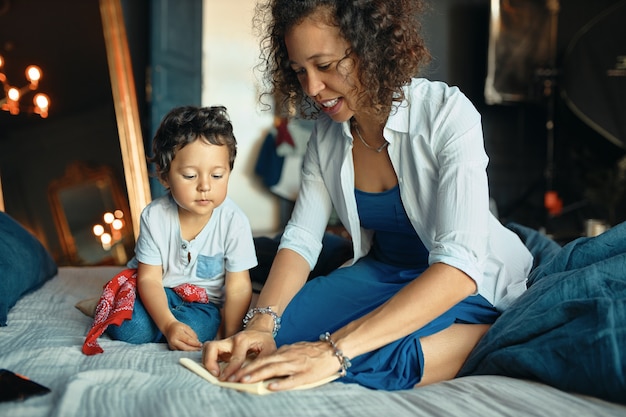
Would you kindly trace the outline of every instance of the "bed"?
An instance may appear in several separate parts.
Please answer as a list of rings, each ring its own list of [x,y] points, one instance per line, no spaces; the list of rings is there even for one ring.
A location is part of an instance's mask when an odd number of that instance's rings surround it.
[[[537,374],[515,375],[512,369],[504,370],[493,364],[505,363],[509,360],[503,351],[524,344],[508,336],[507,316],[502,316],[504,325],[487,334],[464,368],[464,375],[452,380],[416,389],[389,392],[371,390],[357,385],[334,382],[309,390],[275,393],[263,396],[245,393],[212,385],[180,364],[180,358],[200,359],[200,353],[169,351],[165,344],[131,345],[101,337],[99,341],[105,353],[93,356],[83,355],[81,348],[92,319],[74,307],[78,302],[99,295],[105,282],[122,269],[111,266],[85,267],[56,267],[34,241],[24,248],[31,260],[24,266],[36,271],[37,278],[18,289],[8,278],[17,271],[6,266],[25,254],[15,252],[19,244],[10,241],[17,234],[14,223],[9,230],[0,223],[0,240],[11,246],[10,262],[0,261],[0,294],[7,295],[10,290],[15,292],[14,299],[5,303],[6,321],[0,329],[0,367],[24,376],[49,388],[50,392],[25,399],[0,402],[0,415],[9,417],[30,416],[86,417],[93,416],[209,416],[232,417],[328,416],[337,417],[360,416],[452,416],[475,415],[484,416],[626,416],[626,389],[609,379],[605,382],[617,386],[616,399],[601,393],[582,392],[576,387],[566,390],[553,381],[544,381]],[[610,362],[615,375],[624,375],[624,364]],[[551,255],[543,264],[550,264],[558,255]],[[1,254],[9,250],[0,246]],[[560,254],[564,250],[551,247]],[[22,235],[21,242],[30,238]],[[542,271],[550,277],[550,271]]]

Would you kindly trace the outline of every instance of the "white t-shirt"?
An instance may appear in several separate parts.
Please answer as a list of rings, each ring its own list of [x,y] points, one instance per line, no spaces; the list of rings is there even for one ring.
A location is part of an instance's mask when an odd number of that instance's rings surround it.
[[[206,289],[210,301],[220,304],[223,300],[225,271],[237,272],[253,268],[258,264],[251,230],[248,219],[242,210],[228,197],[221,205],[215,208],[208,223],[194,240],[188,241],[181,238],[177,204],[169,194],[153,200],[142,212],[139,237],[135,249],[135,257],[129,261],[128,267],[136,268],[139,262],[150,265],[163,265],[163,286],[171,288],[187,282]]]

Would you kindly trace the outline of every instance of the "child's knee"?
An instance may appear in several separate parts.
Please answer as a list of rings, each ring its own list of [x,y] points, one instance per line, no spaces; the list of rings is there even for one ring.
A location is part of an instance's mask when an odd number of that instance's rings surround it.
[[[202,342],[214,340],[221,324],[221,315],[218,308],[213,309],[207,309],[197,314],[188,315],[185,319],[187,324],[196,332],[198,339]]]
[[[139,323],[139,321],[133,320],[122,322],[119,326],[115,325],[108,326],[106,333],[113,339],[133,344],[141,344],[155,342],[157,337],[158,329],[153,328],[152,323]]]
[[[207,341],[210,341],[215,339],[220,326],[221,321],[219,319],[209,322],[210,323],[205,323],[196,330],[194,329],[196,332],[200,341],[203,343]]]

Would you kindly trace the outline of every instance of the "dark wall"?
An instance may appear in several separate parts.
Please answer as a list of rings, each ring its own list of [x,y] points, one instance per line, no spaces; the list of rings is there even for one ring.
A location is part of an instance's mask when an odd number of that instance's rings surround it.
[[[63,176],[67,166],[76,161],[92,166],[104,165],[111,168],[120,187],[126,194],[125,181],[98,0],[72,0],[63,8],[46,0],[24,0],[12,3],[8,11],[0,17],[0,51],[13,71],[9,74],[15,82],[23,76],[22,72],[27,63],[35,63],[42,68],[44,75],[40,83],[40,90],[48,94],[52,101],[49,117],[45,119],[25,112],[16,116],[0,111],[0,171],[6,212],[35,234],[57,259],[61,259],[61,246],[54,223],[48,199],[48,186],[52,180]],[[145,77],[147,57],[148,0],[123,0],[124,10],[141,115],[146,113]],[[39,35],[33,34],[32,27],[39,27]],[[39,11],[34,17],[31,10]]]
[[[531,80],[529,88],[540,92],[531,100],[503,105],[486,105],[483,91],[487,72],[487,54],[489,38],[490,0],[438,0],[433,3],[423,27],[434,59],[425,74],[429,78],[441,80],[457,86],[471,99],[482,115],[486,149],[490,157],[488,171],[492,198],[496,201],[502,222],[515,221],[537,228],[544,228],[559,239],[568,240],[582,233],[585,218],[598,218],[608,220],[613,224],[626,220],[626,210],[622,209],[624,197],[616,186],[601,180],[614,171],[616,161],[624,155],[624,150],[614,145],[588,126],[572,113],[560,95],[559,80],[563,75],[562,61],[567,47],[580,29],[599,13],[619,1],[615,0],[569,0],[560,4],[556,56],[556,67],[554,103],[554,156],[553,174],[549,182],[550,188],[556,190],[563,201],[563,211],[557,215],[549,215],[544,208],[544,196],[548,183],[546,174],[548,139],[546,124],[548,113],[548,101],[541,96],[542,89]],[[598,195],[612,194],[615,203]],[[624,42],[617,39],[607,39],[607,42]]]
[[[122,0],[122,5],[130,53],[137,96],[138,107],[141,120],[142,130],[144,138],[144,142],[148,144],[152,142],[145,140],[149,137],[151,128],[150,111],[148,106],[151,78],[149,69],[150,55],[150,19],[151,13],[150,9],[153,3],[151,0]]]

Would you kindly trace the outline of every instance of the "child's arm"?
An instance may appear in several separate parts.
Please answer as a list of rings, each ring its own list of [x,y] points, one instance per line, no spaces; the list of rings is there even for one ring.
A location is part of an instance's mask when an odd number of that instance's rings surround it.
[[[241,330],[243,317],[249,309],[252,295],[252,288],[248,269],[240,272],[232,272],[226,271],[225,278],[225,292],[224,315],[224,321],[223,326],[224,332],[223,337],[229,337]]]
[[[137,281],[137,287],[140,298],[148,313],[159,329],[165,336],[171,350],[198,350],[202,346],[195,332],[188,326],[178,321],[170,311],[164,287],[162,281],[162,266],[148,265],[140,262],[138,266]]]

